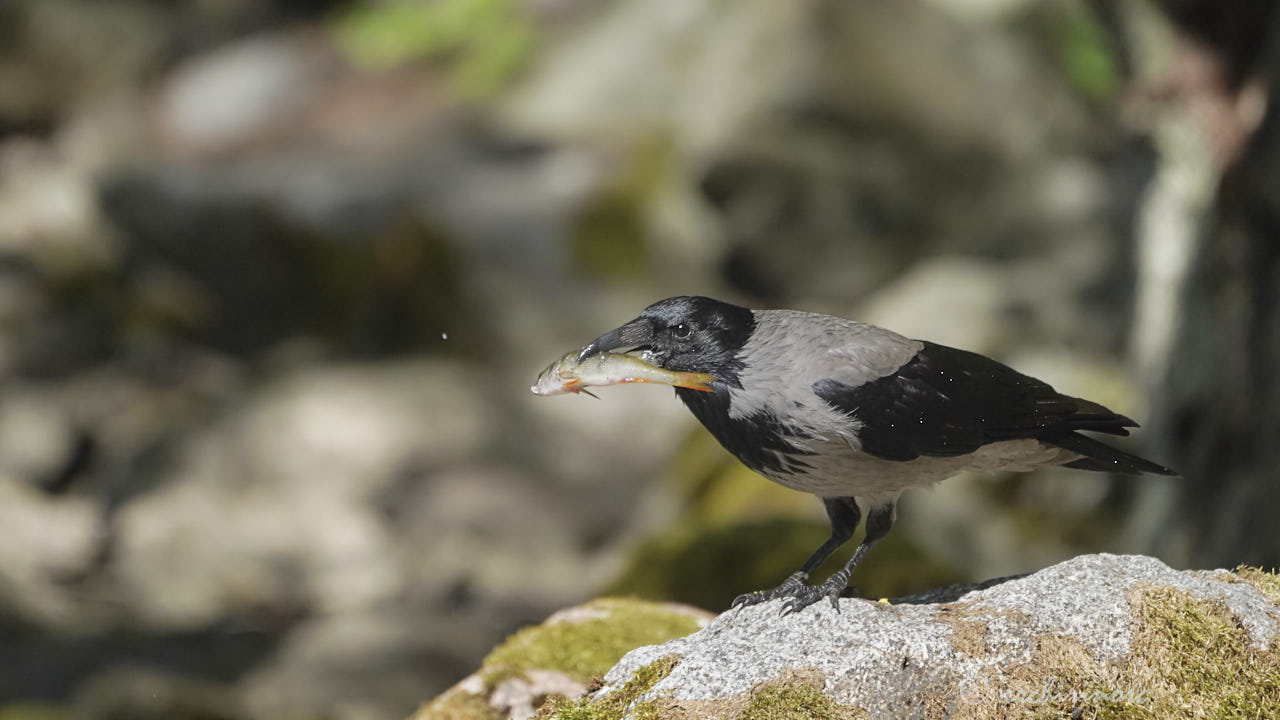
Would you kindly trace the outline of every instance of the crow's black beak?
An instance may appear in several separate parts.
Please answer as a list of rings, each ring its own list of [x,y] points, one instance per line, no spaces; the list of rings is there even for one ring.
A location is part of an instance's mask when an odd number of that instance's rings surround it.
[[[630,348],[646,345],[653,340],[654,334],[652,321],[646,318],[638,318],[602,335],[583,347],[578,357],[579,362],[599,353],[625,347]]]

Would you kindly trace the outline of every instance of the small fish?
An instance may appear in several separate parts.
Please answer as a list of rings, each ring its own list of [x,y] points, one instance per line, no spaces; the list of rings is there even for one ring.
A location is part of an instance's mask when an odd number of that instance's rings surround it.
[[[539,376],[531,391],[538,395],[554,395],[583,392],[596,398],[585,387],[632,383],[658,383],[710,392],[709,383],[716,381],[714,376],[702,373],[668,371],[653,365],[636,356],[604,352],[593,355],[579,363],[578,359],[580,351],[574,350],[548,366]]]

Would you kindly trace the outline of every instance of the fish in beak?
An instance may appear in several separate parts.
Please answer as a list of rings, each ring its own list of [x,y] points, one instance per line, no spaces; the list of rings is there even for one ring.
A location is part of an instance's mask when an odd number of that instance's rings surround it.
[[[579,363],[599,353],[612,351],[621,348],[633,349],[646,347],[654,338],[654,325],[652,319],[640,317],[600,336],[583,347],[578,356]]]

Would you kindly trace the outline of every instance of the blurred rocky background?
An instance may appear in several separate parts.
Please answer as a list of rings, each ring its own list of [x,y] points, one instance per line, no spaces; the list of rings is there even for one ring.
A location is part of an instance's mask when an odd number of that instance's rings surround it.
[[[1148,552],[1177,567],[1280,563],[1280,380],[1280,130],[1268,100],[1280,86],[1280,22],[1270,2],[1020,0],[455,0],[316,2],[290,0],[0,0],[0,718],[396,719],[466,674],[513,629],[600,593],[627,593],[720,609],[738,592],[775,583],[825,535],[825,517],[813,499],[770,485],[728,459],[663,387],[619,387],[587,397],[535,398],[526,389],[543,365],[665,295],[691,293],[840,314],[985,353],[1145,421],[1132,446],[1184,472],[1185,480],[1117,478],[1068,471],[956,480],[904,499],[899,529],[858,573],[866,595],[902,595],[944,583],[1033,570],[1083,551]]]

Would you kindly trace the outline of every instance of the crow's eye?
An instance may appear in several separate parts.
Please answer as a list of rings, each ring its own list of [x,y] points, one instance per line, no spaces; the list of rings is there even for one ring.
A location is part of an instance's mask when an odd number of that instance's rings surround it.
[[[672,332],[674,337],[681,339],[688,338],[691,333],[691,329],[686,323],[680,323],[673,328]]]

